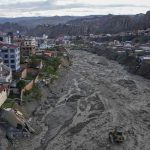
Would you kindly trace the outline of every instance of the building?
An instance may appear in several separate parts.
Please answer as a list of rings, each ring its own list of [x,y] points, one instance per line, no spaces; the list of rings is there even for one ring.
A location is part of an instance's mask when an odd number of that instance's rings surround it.
[[[6,35],[7,36],[3,36],[3,42],[9,44],[11,44],[11,37]]]
[[[4,64],[11,68],[13,72],[14,71],[18,71],[20,68],[20,50],[18,46],[12,44],[8,44],[6,43],[0,42],[0,56],[3,60]]]
[[[57,51],[45,51],[44,53],[43,51],[43,56],[46,57],[57,57]]]
[[[12,72],[11,68],[6,66],[6,65],[3,64],[3,61],[1,57],[0,60],[0,83],[11,83],[12,81]]]
[[[0,41],[1,41],[8,44],[12,44],[13,42],[13,33],[9,32],[10,33],[0,33]]]
[[[21,45],[23,41],[22,37],[14,36],[13,42],[15,42],[13,43],[19,47],[21,47]]]
[[[150,63],[150,56],[140,56],[139,58],[141,62]]]
[[[0,85],[0,107],[1,107],[3,103],[7,100],[7,87],[3,85]]]
[[[49,47],[48,42],[48,36],[44,34],[43,35],[42,37],[36,37],[37,44],[38,48],[38,50],[42,50],[48,48]]]
[[[122,43],[119,41],[118,40],[114,40],[113,45],[118,48],[123,47]]]
[[[130,41],[125,41],[124,43],[124,47],[127,48],[132,48],[133,46],[132,47],[132,42]]]
[[[30,56],[35,54],[36,52],[37,44],[35,38],[26,38],[22,41],[21,45],[20,49],[21,47],[21,55],[24,56]]]

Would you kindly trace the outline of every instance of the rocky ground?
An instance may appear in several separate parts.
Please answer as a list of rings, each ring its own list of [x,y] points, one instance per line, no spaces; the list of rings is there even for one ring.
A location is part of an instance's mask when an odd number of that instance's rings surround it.
[[[73,59],[73,64],[62,76],[54,85],[49,88],[45,87],[41,88],[43,95],[41,103],[36,109],[30,119],[37,130],[36,135],[26,140],[20,140],[19,143],[7,149],[24,150],[150,150],[150,99],[150,81],[138,76],[132,75],[126,72],[121,65],[113,61],[108,60],[100,56],[82,51],[72,51]],[[109,142],[108,137],[108,132],[116,126],[123,126],[127,132],[127,139],[122,145],[114,145]]]

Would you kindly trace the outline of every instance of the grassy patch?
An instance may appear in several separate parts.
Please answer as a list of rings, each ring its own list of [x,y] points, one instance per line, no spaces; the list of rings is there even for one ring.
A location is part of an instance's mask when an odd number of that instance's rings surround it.
[[[50,76],[52,75],[56,75],[57,77],[58,73],[57,71],[60,64],[61,64],[60,59],[61,58],[56,57],[58,58],[47,58],[43,60],[44,62],[44,66],[42,70],[43,73],[47,75],[46,76],[52,77]]]
[[[26,79],[27,80],[34,80],[34,78],[32,74],[28,73]]]
[[[41,92],[40,88],[37,86],[33,86],[33,89],[29,91],[26,91],[23,97],[23,101],[24,103],[29,102],[36,100],[40,100],[42,95]]]
[[[15,101],[11,99],[7,99],[3,105],[1,107],[2,109],[7,108],[13,108],[15,104]]]

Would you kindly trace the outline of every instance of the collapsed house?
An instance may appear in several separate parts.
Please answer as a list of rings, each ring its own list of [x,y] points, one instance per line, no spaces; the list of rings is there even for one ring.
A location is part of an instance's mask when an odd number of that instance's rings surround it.
[[[33,128],[28,124],[27,120],[26,120],[21,112],[15,109],[9,108],[5,109],[2,109],[1,112],[1,116],[0,116],[2,120],[6,121],[6,122],[12,127],[8,128],[6,135],[7,138],[12,140],[18,138],[25,137],[29,137],[30,135],[31,134],[35,132]]]

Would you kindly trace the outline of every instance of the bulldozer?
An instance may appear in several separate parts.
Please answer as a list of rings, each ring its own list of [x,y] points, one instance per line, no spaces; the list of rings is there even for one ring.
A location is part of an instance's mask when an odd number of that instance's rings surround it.
[[[116,144],[120,144],[124,142],[126,138],[125,130],[121,127],[116,127],[115,129],[109,132],[109,139],[111,143]]]

